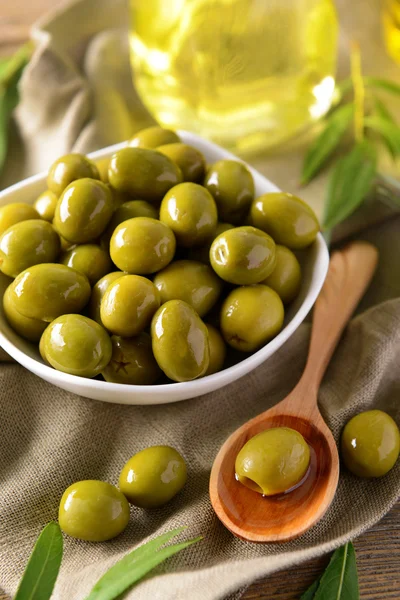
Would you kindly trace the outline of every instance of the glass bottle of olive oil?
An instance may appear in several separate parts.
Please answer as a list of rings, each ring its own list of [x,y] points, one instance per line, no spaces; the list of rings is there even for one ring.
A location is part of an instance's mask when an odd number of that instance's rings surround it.
[[[337,47],[337,17],[332,0],[131,0],[131,58],[135,83],[143,101],[155,118],[164,126],[190,130],[242,153],[268,147],[284,141],[328,111],[333,94]]]
[[[383,16],[383,21],[385,40],[388,53],[396,62],[400,63],[400,0],[385,0]]]

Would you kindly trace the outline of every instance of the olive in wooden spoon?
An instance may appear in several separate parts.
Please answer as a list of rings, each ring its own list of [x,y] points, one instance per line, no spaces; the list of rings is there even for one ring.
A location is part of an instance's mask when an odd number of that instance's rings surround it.
[[[217,516],[230,531],[240,538],[255,542],[268,542],[287,541],[301,535],[322,518],[332,501],[337,487],[339,471],[339,459],[335,440],[320,414],[317,403],[318,390],[325,371],[345,327],[372,278],[377,262],[377,250],[370,244],[363,242],[354,242],[342,250],[333,253],[326,280],[314,308],[312,330],[307,364],[300,380],[292,392],[277,405],[244,424],[229,437],[220,450],[213,464],[210,480],[210,499]],[[286,493],[264,496],[239,482],[235,477],[235,463],[237,455],[246,443],[254,436],[268,429],[286,427],[299,432],[305,438],[310,450],[310,460],[308,472],[300,484]]]

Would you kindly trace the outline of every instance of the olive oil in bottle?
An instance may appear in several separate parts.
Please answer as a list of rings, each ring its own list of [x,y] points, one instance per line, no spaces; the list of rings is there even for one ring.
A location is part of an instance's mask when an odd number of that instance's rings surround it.
[[[337,44],[337,17],[332,0],[131,0],[131,58],[135,83],[143,101],[155,118],[164,126],[190,130],[238,151],[246,152],[270,146],[287,139],[324,114],[329,108],[333,94]]]
[[[383,16],[383,21],[385,41],[387,50],[389,54],[396,62],[400,63],[400,0],[385,0]]]

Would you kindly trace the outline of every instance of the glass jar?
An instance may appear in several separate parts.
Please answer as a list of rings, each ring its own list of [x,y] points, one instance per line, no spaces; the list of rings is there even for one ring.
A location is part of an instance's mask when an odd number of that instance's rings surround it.
[[[242,154],[271,146],[286,140],[326,113],[332,100],[337,52],[337,18],[332,0],[131,0],[131,58],[135,84],[143,102],[158,122],[167,127],[188,129]]]

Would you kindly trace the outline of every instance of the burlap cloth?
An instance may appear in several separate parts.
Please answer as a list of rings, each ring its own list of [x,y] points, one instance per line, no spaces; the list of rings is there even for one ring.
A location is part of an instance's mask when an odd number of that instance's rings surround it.
[[[324,519],[301,538],[284,545],[254,545],[236,539],[219,523],[212,510],[207,493],[210,468],[219,447],[234,428],[284,397],[298,380],[305,362],[310,327],[305,323],[287,344],[263,366],[231,386],[202,398],[165,406],[136,407],[109,405],[75,396],[47,384],[14,363],[4,361],[0,367],[1,426],[0,447],[1,492],[0,497],[0,585],[6,593],[13,594],[38,533],[47,522],[57,518],[58,503],[63,490],[74,481],[93,477],[115,483],[123,463],[136,451],[152,444],[171,444],[185,456],[190,471],[187,485],[174,501],[158,511],[133,510],[130,524],[123,534],[110,543],[92,544],[65,538],[65,554],[54,596],[58,600],[78,600],[84,598],[100,575],[122,555],[151,536],[181,525],[188,525],[186,536],[204,535],[204,540],[160,566],[153,577],[139,584],[125,597],[137,600],[214,600],[226,597],[256,579],[331,550],[357,535],[380,519],[396,501],[400,488],[400,461],[387,476],[377,481],[359,480],[343,470],[335,500]],[[127,23],[125,3],[119,0],[81,0],[43,20],[33,32],[39,46],[21,84],[22,101],[17,114],[19,136],[15,136],[5,175],[9,182],[25,174],[45,169],[53,159],[71,148],[88,151],[126,138],[147,115],[132,117],[131,108],[137,105],[130,81],[125,34],[108,30]],[[380,249],[380,266],[372,285],[362,303],[360,314],[350,323],[328,369],[320,394],[320,407],[337,440],[344,422],[357,412],[375,407],[388,411],[400,424],[400,251],[399,218],[394,218],[363,233]],[[290,156],[258,159],[255,164],[285,189],[295,189],[301,156],[294,151]],[[368,23],[366,54],[379,61],[384,56],[378,44],[376,13],[365,3],[352,3],[348,25]],[[304,192],[318,210],[324,177]]]

